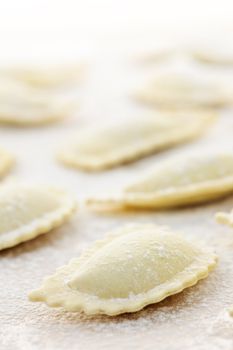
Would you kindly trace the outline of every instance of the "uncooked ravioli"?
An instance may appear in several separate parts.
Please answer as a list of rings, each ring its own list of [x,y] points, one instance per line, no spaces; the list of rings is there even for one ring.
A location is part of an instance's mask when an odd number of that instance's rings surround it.
[[[147,305],[159,302],[169,296],[180,292],[184,289],[193,285],[208,275],[209,271],[215,267],[217,258],[213,251],[209,248],[190,241],[177,234],[158,226],[141,224],[136,224],[122,227],[107,235],[105,239],[95,242],[81,257],[73,259],[69,264],[58,269],[55,274],[45,279],[41,287],[28,295],[32,301],[42,301],[53,307],[61,306],[70,311],[83,311],[87,314],[96,314],[117,315],[122,313],[138,311]]]
[[[219,198],[233,192],[233,154],[226,152],[221,153],[212,153],[196,154],[170,158],[169,160],[162,162],[146,174],[139,176],[138,180],[132,180],[129,184],[119,192],[90,198],[87,200],[87,204],[92,206],[109,209],[129,207],[148,208],[158,209],[204,202],[210,200]]]
[[[227,45],[224,42],[224,45],[220,44],[216,45],[216,41],[210,45],[209,43],[205,43],[205,45],[200,45],[200,46],[193,49],[192,52],[193,57],[198,61],[202,63],[213,65],[228,66],[233,66],[233,52],[231,43]]]
[[[75,82],[76,82],[82,77],[84,69],[84,65],[80,64],[60,64],[62,65],[52,64],[54,65],[20,66],[4,67],[0,70],[1,74],[23,82],[36,87],[43,87],[47,88],[52,87],[57,87]]]
[[[73,167],[91,171],[95,171],[113,167],[124,163],[128,163],[158,151],[192,139],[201,135],[216,117],[215,113],[211,112],[194,112],[189,111],[182,113],[183,112],[175,113],[173,112],[156,114],[135,119],[131,119],[122,123],[108,124],[98,128],[89,128],[79,131],[73,141],[69,141],[68,145],[62,148],[58,155],[59,159],[66,165]]]
[[[232,104],[232,91],[229,90],[229,87],[225,86],[222,81],[215,81],[217,80],[194,78],[194,76],[183,74],[164,74],[156,78],[143,89],[136,93],[136,98],[143,102],[149,103],[164,108],[180,108],[221,107],[227,105]]]
[[[69,100],[68,99],[53,93],[49,93],[38,89],[30,88],[22,84],[17,83],[11,80],[0,80],[0,123],[18,126],[31,126],[45,124],[58,121],[70,114],[74,107],[74,103]]]
[[[72,197],[71,197],[63,191],[58,189],[39,185],[30,186],[15,184],[1,186],[0,191],[0,250],[14,246],[20,243],[31,239],[41,234],[45,233],[67,221],[76,208],[76,204]]]

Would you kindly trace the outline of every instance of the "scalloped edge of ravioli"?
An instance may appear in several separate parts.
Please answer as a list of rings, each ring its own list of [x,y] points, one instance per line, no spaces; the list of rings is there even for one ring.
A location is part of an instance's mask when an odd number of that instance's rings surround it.
[[[119,143],[118,149],[114,148],[112,153],[98,156],[92,156],[79,153],[73,150],[75,146],[75,141],[71,144],[59,152],[57,157],[60,162],[70,167],[88,171],[99,171],[127,163],[133,162],[154,153],[181,143],[185,143],[202,135],[206,130],[215,120],[217,116],[216,112],[201,111],[197,112],[190,111],[188,112],[176,112],[172,111],[160,113],[154,116],[148,116],[148,120],[151,122],[155,121],[155,137],[149,136],[136,145],[132,141],[122,147]],[[160,131],[156,131],[156,116],[160,122],[167,119],[167,121],[173,123],[177,118],[177,127],[174,126],[162,134]],[[117,128],[117,124],[109,127],[110,129]],[[130,120],[133,128],[135,120]],[[121,129],[123,124],[118,124]],[[142,123],[146,122],[142,118]],[[103,132],[101,128],[99,132]],[[94,133],[96,133],[94,128]]]
[[[14,156],[9,153],[4,149],[0,148],[0,177],[2,177],[6,175],[12,167],[14,164],[15,160]]]
[[[31,222],[24,225],[14,230],[8,231],[0,234],[0,251],[7,248],[13,247],[19,244],[32,239],[42,234],[46,233],[68,221],[72,214],[73,214],[77,207],[76,201],[69,195],[63,191],[59,189],[53,187],[43,186],[37,186],[7,185],[0,188],[0,194],[7,195],[8,188],[11,192],[12,189],[17,191],[17,196],[20,192],[20,190],[33,188],[38,189],[38,188],[45,189],[56,196],[59,200],[58,207],[46,214],[42,214],[42,216],[32,220]]]
[[[118,315],[123,313],[139,311],[147,305],[159,302],[169,296],[181,292],[186,288],[194,285],[201,279],[205,278],[215,266],[217,262],[217,257],[211,249],[200,245],[185,239],[181,236],[171,232],[163,227],[149,224],[132,224],[115,230],[104,239],[94,242],[91,247],[82,254],[79,258],[71,260],[69,264],[58,269],[54,275],[45,279],[40,289],[30,292],[29,297],[31,301],[44,302],[51,307],[62,307],[68,311],[84,311],[87,315],[100,314],[105,314],[111,316]],[[131,242],[135,243],[134,234],[140,237],[136,242],[138,248],[144,246],[140,239],[146,236],[146,240],[151,243],[151,234],[155,236],[155,246],[159,243],[158,249],[165,249],[165,258],[166,256],[166,248],[173,252],[172,245],[177,249],[180,243],[180,250],[177,254],[174,259],[178,259],[178,271],[175,275],[159,284],[149,290],[135,295],[128,290],[128,297],[120,298],[111,298],[101,297],[80,291],[69,286],[69,284],[82,267],[92,259],[98,256],[101,267],[101,250],[107,250],[108,246],[115,243],[123,237],[118,249],[122,254],[121,245],[127,242],[127,246],[131,247]],[[179,265],[180,261],[179,252],[182,257],[182,253],[186,249],[191,255],[190,261],[185,260],[187,265],[183,269]],[[139,256],[135,253],[135,244],[133,250],[129,252],[131,256],[136,254],[136,259],[144,259],[144,270],[149,262],[145,259],[146,247]],[[164,235],[169,235],[170,239],[175,239],[171,246],[167,243],[162,241]],[[120,263],[120,254],[115,254],[117,248],[117,244],[114,248],[114,254],[113,262]],[[157,256],[157,260],[161,265],[170,263],[160,258],[161,250]],[[111,268],[110,259],[106,266]],[[125,266],[123,270],[120,274],[127,271]],[[116,280],[114,286],[119,284]],[[127,280],[127,275],[122,278]],[[142,286],[137,282],[137,286]],[[111,281],[109,281],[111,289]]]
[[[217,199],[225,196],[233,192],[233,173],[231,176],[227,176],[217,179],[204,181],[186,185],[159,189],[151,193],[135,192],[127,192],[128,189],[138,185],[140,183],[146,182],[147,178],[151,178],[153,174],[156,174],[156,169],[162,169],[165,164],[164,170],[167,170],[169,163],[175,166],[177,158],[173,157],[172,159],[166,160],[160,164],[153,170],[149,173],[143,176],[133,183],[122,189],[122,192],[114,193],[111,195],[87,198],[85,202],[87,206],[92,207],[96,209],[111,210],[127,208],[142,208],[161,209],[202,203],[207,202],[213,199]],[[217,153],[216,156],[229,156],[233,157],[230,153]],[[186,161],[191,163],[192,157],[190,156],[185,156]],[[185,177],[185,173],[180,175]],[[182,156],[178,158],[182,160]],[[211,153],[210,156],[215,155]]]
[[[223,212],[219,212],[215,214],[217,215],[215,216],[218,223],[225,224],[229,226],[233,227],[233,210],[232,208],[231,212],[227,213]]]

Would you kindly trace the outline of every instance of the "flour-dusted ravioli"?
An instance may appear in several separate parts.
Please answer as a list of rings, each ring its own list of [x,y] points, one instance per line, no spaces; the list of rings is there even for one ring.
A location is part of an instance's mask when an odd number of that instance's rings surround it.
[[[229,309],[229,313],[231,317],[232,316],[233,318],[233,306],[232,305]]]
[[[11,168],[12,167],[14,162],[14,158],[11,154],[4,150],[5,149],[0,148],[0,177],[4,176]]]
[[[20,243],[31,239],[41,234],[45,233],[67,221],[75,209],[76,205],[72,197],[60,190],[40,185],[28,186],[17,184],[11,184],[0,186],[0,250],[14,246]]]
[[[181,74],[173,74],[169,75],[163,75],[158,77],[154,81],[141,91],[136,94],[136,97],[142,101],[147,103],[151,103],[163,108],[182,108],[205,107],[220,107],[232,103],[231,92],[224,86],[222,82],[203,79],[196,79],[192,76]]]
[[[22,84],[18,84],[8,80],[2,80],[0,83],[0,123],[21,126],[30,126],[50,123],[58,121],[69,115],[75,105],[66,98],[64,98],[55,94],[43,92],[43,91],[27,87]]]
[[[79,80],[83,73],[85,67],[81,64],[62,64],[64,65],[30,66],[18,66],[6,67],[1,69],[1,74],[18,80],[27,83],[32,86],[49,88],[50,87],[55,87],[72,83]]]
[[[190,140],[200,135],[209,125],[215,118],[215,114],[210,112],[204,112],[194,113],[196,112],[178,113],[171,112],[169,113],[163,113],[152,115],[139,119],[131,119],[123,123],[105,125],[105,127],[85,129],[76,134],[76,139],[61,150],[59,154],[59,159],[64,163],[70,166],[93,171],[105,169],[136,160],[142,157],[173,145]]]
[[[204,202],[213,199],[218,198],[233,192],[233,155],[230,153],[215,153],[207,154],[204,153],[171,158],[167,161],[161,163],[149,173],[141,177],[136,181],[129,185],[120,193],[111,196],[95,198],[91,198],[87,200],[87,205],[98,206],[109,208],[122,207],[157,208],[163,208]]]
[[[96,241],[81,257],[74,259],[67,265],[57,270],[55,274],[45,280],[41,288],[30,293],[29,298],[33,301],[42,301],[53,307],[63,306],[67,311],[83,311],[87,314],[98,314],[117,315],[122,313],[138,311],[149,304],[156,303],[171,295],[181,292],[182,290],[195,284],[201,279],[205,278],[216,264],[217,258],[212,250],[193,242],[186,240],[181,236],[166,229],[155,225],[135,224],[119,228],[100,241]]]
[[[233,208],[232,211],[229,213],[220,212],[216,214],[216,218],[219,223],[225,224],[230,226],[233,227]]]

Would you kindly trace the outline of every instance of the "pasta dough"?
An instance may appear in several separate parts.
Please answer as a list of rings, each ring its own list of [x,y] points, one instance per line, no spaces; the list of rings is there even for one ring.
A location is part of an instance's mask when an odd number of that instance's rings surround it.
[[[163,208],[204,202],[213,199],[218,198],[233,192],[233,155],[230,153],[215,153],[213,154],[191,155],[178,158],[175,157],[158,165],[155,169],[145,176],[141,176],[138,181],[133,182],[126,187],[121,193],[106,197],[93,198],[87,199],[87,204],[109,208],[122,207]]]
[[[92,128],[81,131],[77,134],[76,139],[59,152],[59,158],[63,163],[73,167],[94,171],[101,170],[119,165],[124,163],[133,161],[160,150],[192,139],[200,135],[209,125],[214,120],[216,115],[211,112],[204,112],[194,113],[196,112],[176,113],[172,112],[153,115],[140,119],[129,120],[122,124],[112,124],[99,128]]]
[[[11,168],[14,162],[14,160],[13,156],[6,151],[0,148],[0,177],[4,176]]]
[[[138,224],[124,227],[116,230],[104,239],[96,242],[79,258],[74,259],[67,265],[57,270],[56,274],[47,278],[40,289],[33,291],[29,294],[30,300],[46,302],[51,307],[63,306],[67,311],[83,311],[87,314],[99,314],[116,315],[127,312],[135,312],[149,304],[156,303],[173,294],[180,292],[184,289],[195,284],[201,279],[205,278],[214,267],[217,259],[212,250],[189,241],[159,226]]]
[[[179,74],[172,74],[168,75],[163,75],[158,77],[143,90],[137,93],[136,97],[143,102],[155,104],[161,107],[170,108],[176,107],[181,108],[206,107],[221,107],[232,103],[231,92],[227,90],[227,89],[222,83],[210,80],[205,80],[195,79],[189,75]]]
[[[216,218],[219,223],[222,223],[233,227],[233,208],[232,211],[229,213],[220,212],[216,214]]]
[[[73,64],[69,65],[33,66],[30,67],[26,66],[16,67],[2,68],[1,74],[2,74],[37,87],[56,87],[62,85],[71,83],[76,81],[80,79],[82,75],[84,69],[83,65],[79,64]]]
[[[0,188],[0,250],[11,247],[35,237],[43,233],[45,233],[67,221],[73,212],[76,206],[75,201],[69,196],[62,191],[53,188],[42,186],[27,186],[13,184],[15,185],[5,185]]]
[[[0,123],[21,126],[30,126],[50,123],[53,122],[58,121],[66,116],[72,111],[74,104],[66,99],[51,93],[47,93],[37,89],[30,88],[21,84],[8,80],[2,80],[0,83]]]

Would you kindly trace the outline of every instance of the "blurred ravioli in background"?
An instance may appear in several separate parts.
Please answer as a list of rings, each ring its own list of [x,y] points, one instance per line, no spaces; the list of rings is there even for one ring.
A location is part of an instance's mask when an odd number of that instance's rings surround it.
[[[199,45],[196,44],[195,47],[190,48],[190,51],[194,59],[201,63],[209,65],[227,67],[233,67],[233,49],[232,42],[223,41],[222,40],[220,44],[217,39],[213,42],[212,43],[209,39],[208,41],[203,44],[204,43],[199,43]]]
[[[181,73],[176,73],[164,73],[157,76],[143,88],[137,91],[134,96],[139,101],[153,105],[158,107],[167,109],[172,108],[217,108],[231,105],[233,101],[232,95],[233,91],[230,86],[231,85],[224,84],[222,80],[203,77],[193,75],[195,74]]]
[[[25,84],[16,81],[12,79],[0,78],[0,124],[3,124],[17,126],[34,126],[52,123],[59,121],[70,115],[75,107],[76,103],[69,98],[59,93],[46,91],[42,89],[33,88]]]
[[[70,142],[59,151],[58,156],[59,160],[66,165],[76,168],[91,171],[97,171],[115,167],[125,163],[129,163],[159,151],[196,138],[200,136],[212,123],[216,118],[216,113],[211,111],[200,111],[196,112],[190,111],[183,112],[153,113],[147,116],[128,120],[123,123],[111,123],[81,130],[76,134]]]
[[[0,74],[4,76],[4,75],[17,80],[28,84],[37,87],[46,88],[57,87],[70,84],[77,83],[83,76],[85,69],[84,64],[78,63],[72,63],[70,64],[53,64],[28,66],[26,65],[6,67],[2,67],[0,70]]]

